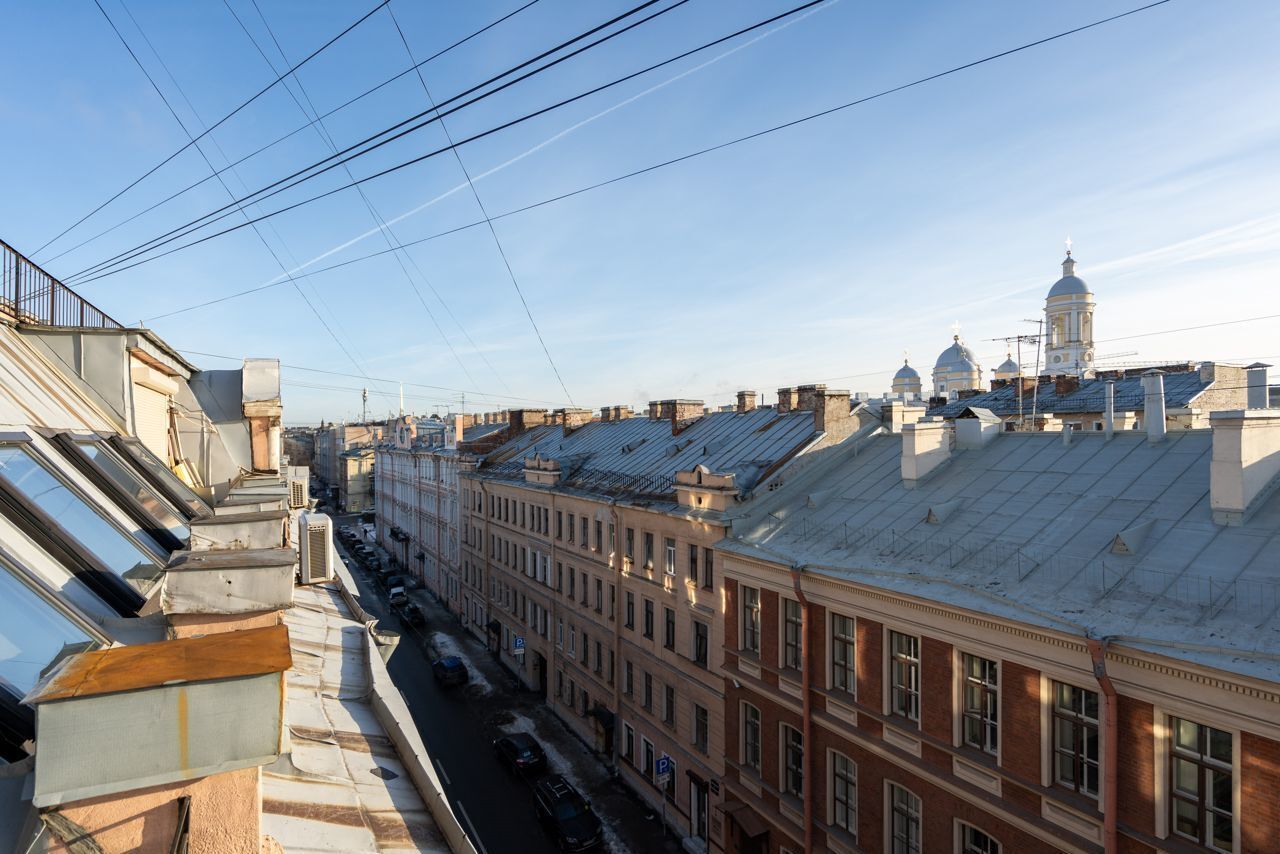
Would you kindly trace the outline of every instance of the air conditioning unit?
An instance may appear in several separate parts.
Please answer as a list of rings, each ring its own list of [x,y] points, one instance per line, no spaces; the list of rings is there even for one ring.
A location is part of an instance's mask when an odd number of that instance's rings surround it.
[[[289,491],[289,506],[294,509],[301,509],[309,507],[310,502],[309,493],[309,467],[291,466],[286,470],[290,473],[288,477]]]
[[[334,576],[332,535],[333,531],[333,523],[329,515],[312,512],[303,512],[299,517],[300,578],[302,584],[312,584],[331,580]]]

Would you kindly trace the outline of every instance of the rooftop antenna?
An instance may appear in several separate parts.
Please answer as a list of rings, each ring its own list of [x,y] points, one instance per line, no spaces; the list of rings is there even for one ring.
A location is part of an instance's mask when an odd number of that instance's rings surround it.
[[[1040,370],[1040,353],[1044,319],[1024,319],[1024,322],[1033,323],[1037,324],[1037,332],[1035,336],[1036,344],[1036,356],[1033,392],[1032,411],[1032,424],[1034,429],[1036,423],[1038,399],[1038,393]]]
[[[403,418],[404,414],[404,403],[403,384],[402,381],[399,385],[399,417]]]
[[[367,387],[362,389],[362,423],[367,423],[368,419],[367,413],[368,391]]]
[[[1003,341],[1007,348],[1016,348],[1018,369],[1019,373],[1017,381],[1018,421],[1020,430],[1025,428],[1025,420],[1023,396],[1021,349],[1021,344],[1025,342],[1029,345],[1037,344],[1037,376],[1038,374],[1038,355],[1039,335],[1023,334],[1001,338],[987,339],[993,341]]]

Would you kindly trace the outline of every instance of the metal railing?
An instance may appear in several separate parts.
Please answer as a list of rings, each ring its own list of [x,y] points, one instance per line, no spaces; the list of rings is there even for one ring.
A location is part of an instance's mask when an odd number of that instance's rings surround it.
[[[630,474],[607,470],[582,467],[570,467],[561,481],[561,485],[603,495],[620,495],[664,501],[674,500],[674,478],[667,475]],[[525,470],[524,460],[509,460],[489,465],[482,465],[478,472],[485,476],[506,479],[523,479]]]
[[[4,242],[0,240],[0,313],[6,314],[19,324],[66,327],[80,327],[100,329],[123,329],[123,325],[119,323]]]

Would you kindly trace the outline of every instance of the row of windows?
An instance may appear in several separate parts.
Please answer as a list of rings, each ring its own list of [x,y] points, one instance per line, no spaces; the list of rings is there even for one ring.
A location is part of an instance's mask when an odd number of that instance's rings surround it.
[[[702,621],[693,618],[690,622],[689,648],[686,655],[689,660],[701,667],[707,668],[709,658],[709,625]],[[664,606],[662,636],[664,648],[675,651],[677,647],[676,611],[672,607]],[[643,617],[641,632],[644,638],[651,640],[655,639],[655,602],[647,597],[642,597]],[[625,591],[624,628],[634,631],[636,627],[636,598],[633,591]]]
[[[693,701],[691,705],[690,744],[702,754],[707,755],[709,751],[709,716],[707,708]],[[674,729],[677,725],[676,717],[678,701],[675,683],[666,683],[662,685],[663,699],[661,710],[663,724]],[[654,712],[654,679],[652,674],[641,668],[640,673],[641,692],[638,702],[645,711]],[[636,693],[635,664],[629,659],[624,659],[622,692],[625,696],[635,699]]]
[[[1172,833],[1221,851],[1231,851],[1233,811],[1232,733],[1179,718],[1169,718],[1169,728],[1173,735],[1167,772],[1169,783],[1169,822]],[[1099,695],[1096,691],[1054,680],[1049,701],[1051,772],[1053,784],[1096,799],[1100,791],[1101,755],[1099,728]],[[1000,745],[1000,662],[963,652],[959,657],[958,741],[963,745],[998,757]],[[890,629],[886,632],[887,713],[910,726],[919,726],[921,711],[921,642],[918,636]],[[857,697],[856,619],[831,611],[828,626],[830,673],[828,689]],[[760,590],[741,587],[742,612],[740,650],[760,654]],[[780,613],[783,625],[780,662],[783,667],[798,665],[798,604],[784,598]],[[744,710],[741,762],[759,771],[759,712]],[[950,692],[932,695],[950,707]]]

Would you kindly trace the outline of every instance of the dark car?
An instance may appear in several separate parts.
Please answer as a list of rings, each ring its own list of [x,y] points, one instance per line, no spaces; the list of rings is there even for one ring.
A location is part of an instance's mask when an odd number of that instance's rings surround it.
[[[384,584],[388,589],[397,587],[404,588],[408,587],[404,576],[397,574],[390,574],[385,576],[382,580]]]
[[[467,684],[468,678],[468,673],[465,663],[457,656],[450,655],[441,658],[432,663],[433,676],[437,682],[443,686]]]
[[[539,743],[528,733],[521,732],[496,739],[492,744],[500,760],[512,770],[520,773],[533,775],[546,769],[546,756]]]
[[[401,620],[411,625],[420,626],[425,624],[425,617],[421,609],[418,605],[411,602],[407,602],[398,609],[398,614]]]
[[[595,848],[601,844],[603,835],[600,821],[592,810],[589,802],[567,781],[560,775],[552,775],[539,781],[534,787],[537,816],[561,849],[567,852],[582,852]]]

